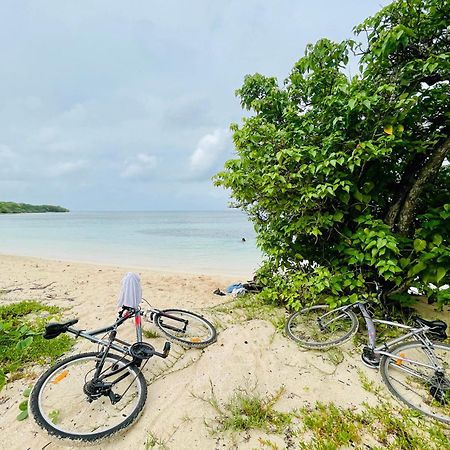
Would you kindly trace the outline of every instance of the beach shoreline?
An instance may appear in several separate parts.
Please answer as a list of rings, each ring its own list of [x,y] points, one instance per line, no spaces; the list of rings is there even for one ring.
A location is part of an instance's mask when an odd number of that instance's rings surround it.
[[[164,266],[156,264],[136,263],[127,264],[108,260],[102,260],[95,258],[90,259],[64,258],[50,256],[46,255],[40,256],[28,255],[21,252],[15,253],[7,252],[9,253],[0,253],[0,259],[7,258],[21,258],[40,261],[49,261],[57,263],[89,266],[122,269],[124,273],[130,271],[166,275],[172,274],[178,276],[206,276],[211,278],[224,279],[230,279],[234,280],[239,279],[248,281],[252,279],[257,269],[257,266],[253,272],[250,270],[223,270],[207,268],[183,268],[176,266]]]

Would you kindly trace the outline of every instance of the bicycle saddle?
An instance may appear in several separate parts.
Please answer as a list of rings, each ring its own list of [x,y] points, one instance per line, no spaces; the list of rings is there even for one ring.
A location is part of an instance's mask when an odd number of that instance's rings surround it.
[[[447,337],[446,331],[447,327],[447,325],[444,321],[440,320],[428,321],[419,317],[415,317],[414,319],[416,323],[420,326],[426,326],[430,328],[429,333],[430,333],[441,339],[446,339]]]
[[[78,322],[78,319],[72,319],[72,320],[62,323],[50,323],[46,325],[45,330],[43,337],[46,339],[51,339],[55,338],[61,334],[62,333],[66,332],[69,327],[74,324]]]

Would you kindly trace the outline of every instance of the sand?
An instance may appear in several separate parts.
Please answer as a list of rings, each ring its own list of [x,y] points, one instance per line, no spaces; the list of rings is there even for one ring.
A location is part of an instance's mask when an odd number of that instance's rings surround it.
[[[218,341],[204,350],[186,349],[174,344],[168,360],[151,361],[143,371],[148,383],[148,398],[143,413],[135,424],[124,432],[110,439],[88,446],[94,449],[212,449],[248,449],[263,448],[260,438],[269,440],[281,448],[297,448],[297,443],[308,436],[293,438],[289,432],[279,434],[256,431],[241,433],[213,433],[217,413],[205,399],[214,395],[221,406],[239,389],[266,395],[282,390],[281,397],[275,406],[278,411],[291,411],[306,405],[314,405],[316,401],[333,402],[339,406],[361,408],[363,403],[376,404],[378,400],[374,394],[363,389],[360,377],[361,372],[383,392],[387,392],[377,371],[365,368],[360,362],[359,353],[350,342],[339,353],[304,351],[274,328],[270,320],[252,319],[228,307],[229,297],[214,296],[213,291],[218,287],[224,290],[231,282],[242,281],[227,277],[217,277],[158,272],[149,270],[67,262],[15,256],[0,256],[0,290],[11,292],[0,295],[1,305],[25,299],[36,299],[46,304],[65,308],[64,317],[78,319],[80,328],[97,328],[112,322],[117,312],[116,299],[124,273],[129,270],[137,271],[141,277],[144,297],[156,308],[176,307],[200,312],[219,326]],[[33,449],[31,450],[70,448],[73,444],[52,439],[29,418],[22,422],[17,422],[18,404],[23,400],[22,393],[31,380],[23,379],[8,384],[0,393],[0,439],[5,449]],[[70,353],[93,350],[95,346],[81,339]],[[124,338],[133,337],[133,326],[126,324]],[[157,337],[151,343],[161,349],[165,340]],[[33,369],[37,376],[45,369],[39,366]],[[285,311],[278,311],[282,320]]]

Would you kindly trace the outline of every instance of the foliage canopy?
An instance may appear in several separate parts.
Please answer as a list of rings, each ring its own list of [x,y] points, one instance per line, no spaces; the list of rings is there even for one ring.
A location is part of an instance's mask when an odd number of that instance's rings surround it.
[[[349,40],[337,43],[324,39],[307,46],[305,54],[295,65],[281,87],[275,78],[256,74],[247,76],[241,89],[237,91],[242,107],[253,113],[241,123],[231,125],[237,157],[226,162],[224,170],[215,176],[215,183],[230,189],[236,206],[246,211],[253,222],[257,233],[258,244],[267,256],[258,276],[266,286],[263,294],[269,299],[280,299],[293,308],[320,295],[333,305],[367,296],[367,282],[378,281],[391,296],[400,298],[410,285],[421,287],[442,302],[448,302],[450,297],[448,289],[430,291],[430,283],[439,288],[450,281],[450,171],[446,160],[450,147],[450,3],[446,0],[397,0],[355,28],[356,36],[366,39],[364,44]],[[359,62],[359,72],[353,76],[347,76],[349,60],[355,54]]]

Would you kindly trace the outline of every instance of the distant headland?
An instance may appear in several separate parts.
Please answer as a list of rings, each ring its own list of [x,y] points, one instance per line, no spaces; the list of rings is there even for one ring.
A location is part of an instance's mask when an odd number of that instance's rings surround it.
[[[22,203],[8,202],[0,202],[0,214],[4,214],[23,213],[35,213],[58,212],[69,212],[69,210],[60,206],[46,205],[34,205]]]

